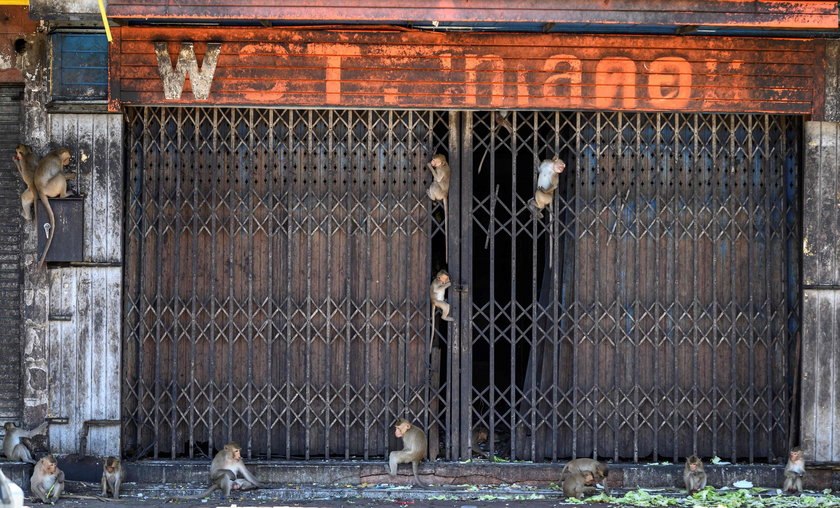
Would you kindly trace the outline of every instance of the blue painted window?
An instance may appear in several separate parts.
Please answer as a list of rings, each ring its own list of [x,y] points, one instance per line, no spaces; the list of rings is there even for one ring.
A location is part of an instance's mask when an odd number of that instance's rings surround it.
[[[56,100],[107,100],[108,60],[108,43],[105,33],[54,33],[52,37],[52,98]]]

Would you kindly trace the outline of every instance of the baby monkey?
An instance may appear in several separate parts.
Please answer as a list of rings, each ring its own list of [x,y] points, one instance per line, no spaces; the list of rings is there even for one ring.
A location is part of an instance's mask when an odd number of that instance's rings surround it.
[[[102,491],[101,496],[106,497],[110,491],[114,499],[118,499],[120,495],[120,487],[124,477],[124,473],[121,464],[120,460],[110,455],[106,460],[103,466],[103,472],[101,480]]]
[[[450,276],[446,270],[440,270],[432,281],[430,287],[431,311],[432,327],[434,331],[436,309],[441,309],[441,319],[448,322],[455,321],[453,317],[449,316],[450,306],[445,300],[445,290],[451,286]]]
[[[550,160],[545,160],[541,161],[537,169],[538,173],[537,184],[534,197],[529,200],[528,206],[534,217],[543,218],[542,210],[551,204],[554,192],[559,185],[559,181],[560,175],[566,167],[565,163],[556,156]]]
[[[448,196],[451,170],[446,158],[443,154],[436,154],[427,165],[432,173],[433,181],[426,193],[432,201],[442,201],[444,209],[444,230],[448,238]],[[448,240],[446,243],[446,253],[448,257]]]
[[[707,478],[702,461],[698,456],[692,455],[686,459],[683,475],[685,486],[689,494],[691,494],[706,487]]]
[[[593,474],[587,471],[582,473],[570,473],[565,476],[563,483],[563,491],[566,498],[575,498],[581,501],[584,497],[584,494],[587,489],[587,486],[594,483],[594,479]]]
[[[784,475],[783,492],[792,494],[801,493],[803,488],[805,470],[804,451],[799,447],[794,447],[790,451],[788,461],[784,470]]]
[[[389,456],[389,462],[386,466],[386,470],[391,477],[396,476],[399,464],[404,463],[411,463],[415,480],[420,487],[426,488],[428,486],[422,483],[418,475],[418,465],[425,458],[427,450],[427,438],[424,432],[411,424],[408,420],[401,418],[395,422],[394,428],[395,437],[403,439],[403,450],[392,451]]]
[[[573,474],[578,474],[591,473],[591,479],[585,485],[593,485],[601,482],[605,480],[609,473],[609,469],[607,465],[591,458],[579,458],[568,462],[564,467],[562,471],[562,475]]]
[[[478,425],[473,428],[471,437],[472,445],[471,449],[473,453],[484,458],[489,458],[489,453],[481,449],[480,445],[488,442],[489,438],[489,430],[482,425]]]

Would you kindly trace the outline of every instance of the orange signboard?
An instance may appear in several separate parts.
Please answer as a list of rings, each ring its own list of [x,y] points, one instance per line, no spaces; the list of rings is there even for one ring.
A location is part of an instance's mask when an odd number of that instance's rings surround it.
[[[763,112],[821,115],[824,92],[824,44],[821,40],[654,36],[444,33],[401,31],[259,29],[139,28],[115,28],[111,55],[110,96],[112,109],[122,104],[199,104],[328,107],[597,110]]]
[[[108,0],[108,15],[115,18],[186,20],[275,20],[304,22],[355,23],[404,23],[410,19],[415,25],[433,22],[474,23],[480,26],[492,26],[496,23],[535,23],[605,25],[623,24],[628,25],[710,26],[815,29],[836,29],[838,25],[838,6],[835,0],[613,0],[598,2],[590,0],[530,0],[515,2],[508,0],[403,0],[397,3],[390,0],[308,0],[206,0]]]

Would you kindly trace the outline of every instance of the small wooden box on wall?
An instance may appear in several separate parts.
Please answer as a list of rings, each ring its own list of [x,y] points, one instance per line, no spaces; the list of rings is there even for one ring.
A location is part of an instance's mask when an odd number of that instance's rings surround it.
[[[54,236],[49,252],[45,260],[47,262],[68,262],[83,261],[84,231],[84,195],[62,198],[50,198],[49,201],[55,217],[55,231],[50,231]],[[36,200],[37,212],[37,232],[38,236],[37,245],[38,259],[42,256],[47,239],[45,225],[49,225],[49,215],[38,199]]]

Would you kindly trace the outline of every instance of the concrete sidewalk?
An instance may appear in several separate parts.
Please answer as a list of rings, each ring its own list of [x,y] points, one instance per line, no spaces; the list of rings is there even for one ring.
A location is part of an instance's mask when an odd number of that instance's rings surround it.
[[[206,486],[209,461],[187,460],[145,460],[124,463],[127,476],[120,502],[109,501],[68,499],[60,503],[78,506],[218,506],[385,507],[448,507],[476,506],[491,507],[524,506],[545,507],[574,505],[565,502],[558,484],[563,463],[495,463],[484,461],[461,463],[439,461],[422,464],[420,471],[423,481],[433,486],[428,489],[415,488],[409,466],[394,479],[385,474],[384,463],[364,461],[245,461],[251,471],[271,488],[248,492],[233,492],[231,500],[223,501],[218,491],[208,500],[181,500],[166,504],[168,498],[194,496],[202,492]],[[608,486],[613,495],[640,487],[663,489],[668,496],[682,496],[682,464],[610,464]],[[783,465],[756,464],[752,465],[706,465],[710,485],[721,487],[739,480],[748,480],[756,486],[778,488],[782,480]],[[91,496],[99,494],[102,459],[71,457],[59,458],[59,465],[67,477],[66,493]],[[832,467],[809,467],[806,490],[837,489],[838,475]],[[32,465],[0,462],[0,468],[27,492]]]

